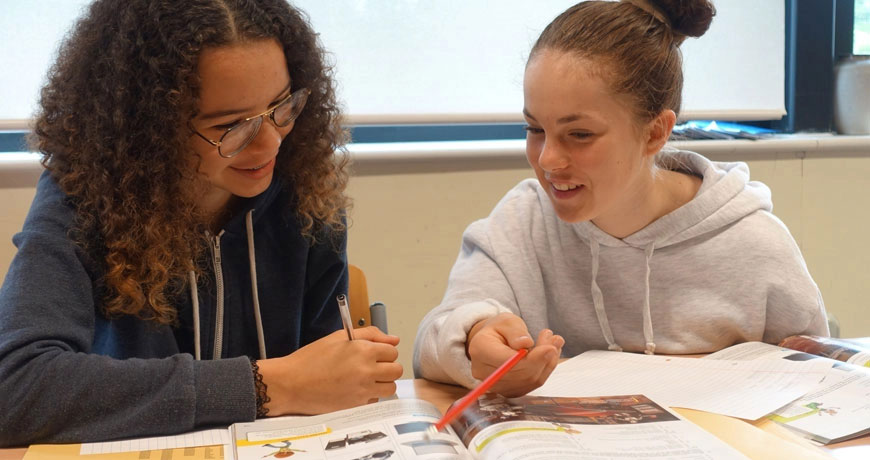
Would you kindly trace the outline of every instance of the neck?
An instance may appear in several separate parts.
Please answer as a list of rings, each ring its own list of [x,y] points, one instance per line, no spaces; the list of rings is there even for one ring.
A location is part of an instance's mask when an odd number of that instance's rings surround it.
[[[223,189],[213,188],[203,195],[198,202],[199,206],[205,213],[207,217],[209,230],[216,234],[220,230],[233,215],[233,211],[237,208],[239,199]]]
[[[609,212],[594,219],[593,223],[603,231],[616,238],[625,238],[639,231],[658,219],[672,212],[692,200],[700,186],[702,182],[700,178],[674,171],[660,169],[653,167],[651,173],[640,176],[635,185]]]

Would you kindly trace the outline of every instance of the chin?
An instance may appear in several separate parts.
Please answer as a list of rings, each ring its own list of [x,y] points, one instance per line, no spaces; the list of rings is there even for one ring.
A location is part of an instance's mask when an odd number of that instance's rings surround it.
[[[574,209],[560,209],[559,207],[555,207],[556,215],[557,213],[558,218],[564,222],[572,224],[587,221],[592,219],[592,216],[582,210]]]
[[[242,198],[252,198],[257,196],[264,192],[268,188],[268,184],[267,186],[254,188],[250,187],[242,188],[235,188],[229,191],[233,195]]]
[[[265,177],[253,184],[250,183],[246,184],[239,184],[231,191],[234,195],[245,198],[251,198],[259,195],[268,189],[272,181],[272,175]]]

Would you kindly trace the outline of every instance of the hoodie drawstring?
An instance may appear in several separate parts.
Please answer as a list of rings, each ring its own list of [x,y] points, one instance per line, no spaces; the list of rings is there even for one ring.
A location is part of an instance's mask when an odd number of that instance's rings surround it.
[[[590,244],[592,259],[592,274],[591,291],[595,310],[601,330],[608,345],[608,350],[613,351],[622,351],[621,347],[615,343],[604,307],[603,302],[603,295],[597,283],[597,275],[599,267],[599,244],[597,240],[591,239]]]
[[[189,279],[193,309],[194,337],[195,360],[201,360],[200,329],[199,307],[197,283],[195,271],[191,270],[189,273]]]
[[[603,296],[597,281],[597,277],[599,266],[600,243],[594,239],[590,239],[590,247],[592,259],[592,270],[591,293],[595,310],[601,331],[608,345],[608,351],[623,351],[622,347],[615,343],[603,303]],[[650,263],[655,247],[654,240],[644,250],[646,263],[645,284],[645,291],[643,307],[643,330],[646,354],[654,354],[655,350],[650,304],[650,278],[651,268]]]
[[[248,247],[249,263],[251,275],[251,284],[255,318],[257,333],[260,359],[266,359],[265,343],[257,287],[256,267],[253,234],[252,214],[254,210],[252,208],[246,215],[246,230]],[[197,283],[195,271],[191,270],[189,273],[189,280],[193,311],[195,360],[201,360],[200,329],[200,318]]]
[[[248,246],[249,263],[251,278],[251,285],[258,342],[260,355],[260,359],[267,359],[259,300],[258,298],[257,279],[254,245],[252,217],[253,208],[246,214],[246,230]]]
[[[653,340],[653,329],[651,320],[650,301],[650,276],[651,270],[650,261],[655,248],[655,241],[651,241],[645,249],[646,268],[645,279],[645,293],[643,309],[643,330],[645,342],[645,353],[649,355],[654,354],[655,348],[655,344]]]

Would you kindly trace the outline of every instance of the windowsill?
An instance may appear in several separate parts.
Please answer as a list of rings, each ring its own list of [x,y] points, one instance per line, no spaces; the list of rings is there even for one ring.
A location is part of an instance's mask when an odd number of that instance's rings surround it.
[[[367,175],[505,169],[517,169],[527,167],[525,155],[525,140],[514,140],[425,142],[349,144],[347,149],[353,161],[353,174],[358,175]],[[828,155],[847,154],[860,154],[870,156],[870,135],[852,136],[813,133],[808,134],[784,135],[762,140],[720,140],[676,141],[668,144],[675,148],[694,151],[709,156],[737,155],[733,160],[741,160],[740,155],[754,156],[760,154],[786,153],[805,154],[824,152]],[[0,188],[32,187],[42,170],[38,153],[0,153]]]
[[[354,144],[347,146],[354,163],[354,175],[368,175],[506,169],[516,169],[528,167],[525,155],[525,140],[513,140]],[[809,154],[823,152],[827,155],[858,154],[870,155],[870,135],[852,136],[821,133],[781,135],[769,139],[757,140],[697,140],[668,142],[669,147],[697,152],[716,160],[726,156],[728,161],[737,161],[767,154]]]

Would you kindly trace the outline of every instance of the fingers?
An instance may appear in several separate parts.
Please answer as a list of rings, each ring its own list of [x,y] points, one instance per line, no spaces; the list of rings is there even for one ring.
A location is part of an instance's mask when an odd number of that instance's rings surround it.
[[[506,344],[511,348],[515,350],[522,348],[530,348],[535,344],[530,335],[528,329],[524,321],[518,316],[511,314],[502,314],[495,317],[499,320],[493,322],[493,327],[504,339]]]
[[[347,344],[349,358],[355,357],[363,361],[370,362],[395,362],[398,358],[398,348],[388,344],[371,342],[363,340],[356,340]]]
[[[354,337],[358,340],[369,340],[369,341],[387,344],[394,346],[398,345],[399,341],[399,337],[393,335],[385,334],[376,327],[374,326],[369,326],[364,328],[354,329]]]
[[[403,368],[401,364],[397,363],[377,363],[375,369],[375,374],[374,381],[381,383],[390,383],[401,378],[403,374]]]
[[[550,375],[559,363],[560,354],[554,354],[552,359],[549,359],[536,380],[538,384],[534,387],[536,388],[544,384]]]
[[[485,321],[483,325],[478,329],[468,344],[468,353],[473,364],[496,367],[514,355],[519,348],[530,348],[534,346],[534,342],[530,336],[527,326],[521,318],[513,314],[507,313],[502,313]]]
[[[480,336],[470,349],[471,359],[473,369],[476,365],[486,369],[494,369],[513,356],[517,351],[499,340],[488,340],[484,337]]]
[[[379,398],[385,398],[394,395],[396,392],[397,386],[395,382],[391,382],[376,383],[373,389],[375,395]]]
[[[520,396],[544,384],[558,363],[565,341],[561,336],[554,334],[549,328],[539,332],[533,348],[525,358],[521,361],[493,387],[493,391],[509,397]],[[507,345],[493,341],[481,342],[480,345],[486,345],[485,350],[480,347],[476,347],[472,362],[472,374],[475,378],[484,379],[506,360],[516,352]],[[517,330],[516,325],[512,325],[513,329]]]
[[[549,329],[544,329],[538,333],[538,337],[536,343],[538,345],[550,345],[559,350],[559,352],[564,345],[565,341],[561,336],[555,334]]]

